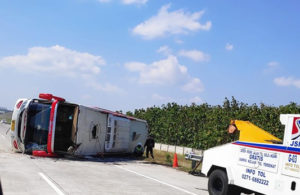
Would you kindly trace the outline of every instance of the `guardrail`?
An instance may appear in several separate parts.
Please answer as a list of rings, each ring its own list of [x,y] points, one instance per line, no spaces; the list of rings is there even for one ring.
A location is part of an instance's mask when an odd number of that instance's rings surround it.
[[[196,154],[201,155],[203,154],[203,150],[200,150],[192,148],[179,146],[173,145],[163,144],[159,143],[155,143],[155,145],[154,149],[162,151],[171,152],[184,155],[187,153],[191,153],[192,152]]]

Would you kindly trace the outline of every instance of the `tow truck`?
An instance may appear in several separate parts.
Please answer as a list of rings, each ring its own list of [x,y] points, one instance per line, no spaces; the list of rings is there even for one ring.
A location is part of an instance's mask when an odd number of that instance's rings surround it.
[[[211,148],[203,152],[202,168],[201,172],[209,177],[208,184],[208,190],[210,195],[231,195],[244,193],[249,194],[286,195],[300,195],[300,114],[280,114],[280,122],[285,126],[284,137],[283,141],[272,135],[248,121],[232,120],[228,128],[229,133],[240,132],[239,140],[234,142]]]

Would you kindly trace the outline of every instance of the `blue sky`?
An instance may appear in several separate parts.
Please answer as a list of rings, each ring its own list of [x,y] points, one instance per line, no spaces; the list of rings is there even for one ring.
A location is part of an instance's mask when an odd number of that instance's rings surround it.
[[[125,111],[173,102],[181,104],[200,104],[205,102],[213,105],[222,104],[224,98],[233,96],[240,101],[250,104],[262,102],[269,105],[284,105],[292,101],[298,103],[300,98],[300,77],[297,70],[300,66],[300,1],[258,0],[245,1],[189,0],[158,1],[150,0],[86,0],[16,1],[0,1],[0,56],[1,106],[12,108],[16,100],[21,97],[34,98],[40,93],[51,93],[65,98],[69,101],[86,105]]]

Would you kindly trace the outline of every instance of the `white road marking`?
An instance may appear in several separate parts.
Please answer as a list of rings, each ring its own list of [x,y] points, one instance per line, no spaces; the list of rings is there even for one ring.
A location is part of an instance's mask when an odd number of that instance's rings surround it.
[[[139,173],[128,169],[120,166],[118,165],[113,165],[119,168],[135,174],[143,177],[157,182],[173,188],[186,193],[189,194],[194,195],[198,195],[196,194],[191,192],[179,187],[173,185],[159,180],[145,175]]]
[[[52,180],[51,182],[51,179],[41,172],[39,172],[39,174],[51,187],[55,190],[57,194],[61,195],[65,195],[65,193],[60,189],[59,188]]]
[[[1,134],[0,134],[3,139],[5,139],[5,136]]]

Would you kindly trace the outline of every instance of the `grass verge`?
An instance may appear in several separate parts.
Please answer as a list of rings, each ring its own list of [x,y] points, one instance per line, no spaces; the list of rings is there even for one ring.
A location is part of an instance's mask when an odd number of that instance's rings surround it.
[[[167,166],[172,167],[173,163],[174,155],[175,153],[168,152],[164,151],[156,150],[154,148],[154,159],[151,158],[149,154],[149,158],[145,158],[146,161],[158,164]],[[177,154],[178,166],[177,170],[178,169],[182,171],[188,172],[192,170],[192,161],[188,160],[186,160],[184,155],[180,154]],[[201,164],[196,170],[196,172],[200,172],[201,170]]]
[[[6,120],[7,123],[11,123],[12,112],[7,112],[9,113],[0,114],[0,120]]]

